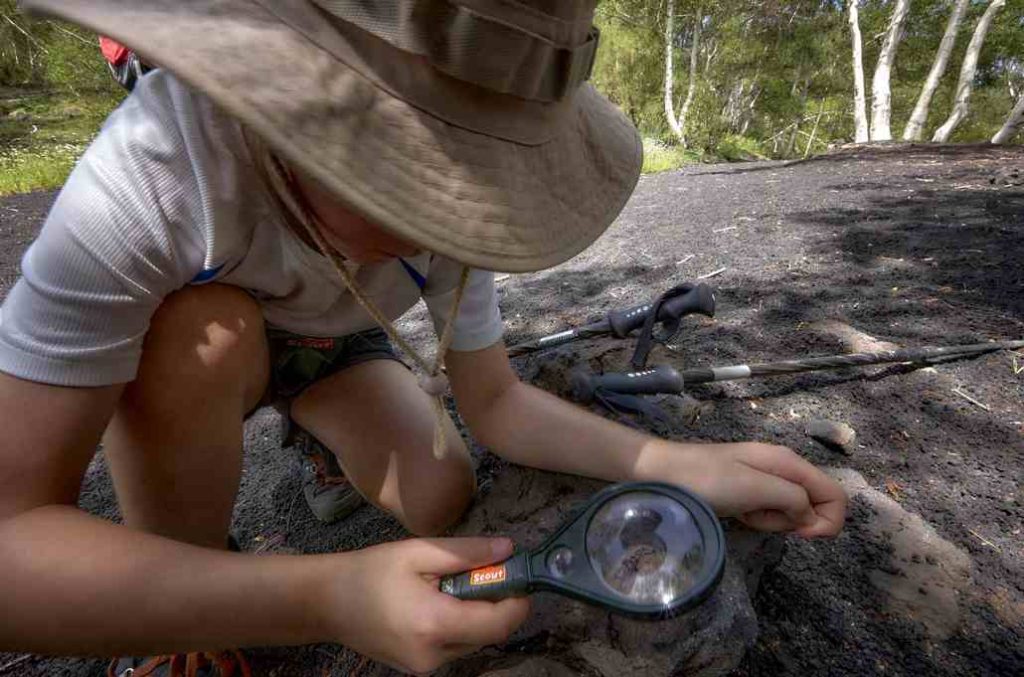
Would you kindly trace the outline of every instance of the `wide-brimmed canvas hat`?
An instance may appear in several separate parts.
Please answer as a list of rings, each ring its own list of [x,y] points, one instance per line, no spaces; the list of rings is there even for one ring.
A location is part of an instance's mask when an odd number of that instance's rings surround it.
[[[553,266],[584,250],[611,224],[626,202],[638,179],[642,152],[637,132],[625,116],[588,84],[599,36],[593,25],[594,0],[23,0],[23,7],[73,22],[119,41],[201,91],[262,137],[280,156],[302,168],[374,224],[425,249],[485,269],[519,273]]]

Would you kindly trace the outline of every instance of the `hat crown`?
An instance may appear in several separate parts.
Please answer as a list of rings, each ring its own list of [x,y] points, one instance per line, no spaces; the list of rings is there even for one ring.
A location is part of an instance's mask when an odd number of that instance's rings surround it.
[[[361,0],[21,0],[27,8],[70,21],[123,43],[206,97],[280,157],[318,180],[355,212],[389,232],[434,253],[486,270],[525,272],[550,267],[578,253],[603,232],[621,210],[639,175],[642,153],[639,137],[627,117],[582,80],[598,37],[590,25],[596,4],[593,0]],[[169,75],[149,75],[152,92],[163,91]],[[224,131],[218,114],[214,135]]]
[[[426,59],[434,68],[460,80],[500,93],[538,101],[556,101],[569,97],[591,74],[599,36],[593,22],[596,0],[410,0],[385,2],[378,0],[310,0],[334,21],[354,26],[400,50]]]

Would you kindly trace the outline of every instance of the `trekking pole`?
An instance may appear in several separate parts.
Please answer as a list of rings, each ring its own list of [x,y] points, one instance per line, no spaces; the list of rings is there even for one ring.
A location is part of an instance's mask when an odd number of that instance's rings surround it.
[[[611,310],[603,320],[583,326],[563,331],[534,340],[521,343],[508,348],[509,357],[516,357],[580,339],[611,334],[618,338],[624,338],[632,331],[644,325],[653,309],[657,306],[657,321],[673,332],[677,329],[679,320],[684,316],[696,313],[713,318],[715,311],[715,297],[712,288],[705,283],[694,285],[682,285],[672,290],[655,302],[623,310]]]
[[[616,393],[628,395],[679,394],[689,385],[732,380],[891,363],[921,363],[940,358],[957,357],[1024,348],[1024,340],[941,347],[927,347],[820,357],[749,365],[744,364],[721,367],[693,369],[678,371],[665,363],[641,372],[593,374],[578,372],[572,375],[572,389],[577,400],[588,403],[599,398],[602,393]]]

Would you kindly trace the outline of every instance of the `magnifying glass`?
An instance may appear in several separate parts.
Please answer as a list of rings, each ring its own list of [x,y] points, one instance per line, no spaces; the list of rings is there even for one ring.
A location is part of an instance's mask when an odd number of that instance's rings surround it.
[[[724,570],[725,542],[721,525],[711,508],[696,496],[674,485],[644,482],[613,485],[599,492],[540,546],[529,552],[518,552],[502,563],[442,578],[440,590],[464,600],[495,600],[549,590],[637,618],[652,619],[670,618],[701,604],[717,586]]]

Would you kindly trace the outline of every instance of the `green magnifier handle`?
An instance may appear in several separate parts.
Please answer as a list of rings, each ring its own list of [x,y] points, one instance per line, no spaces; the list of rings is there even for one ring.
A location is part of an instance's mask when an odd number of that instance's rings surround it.
[[[529,592],[530,576],[528,558],[528,553],[518,553],[500,563],[453,575],[442,577],[439,587],[441,591],[463,600],[482,600],[495,601],[516,596],[523,596]]]

